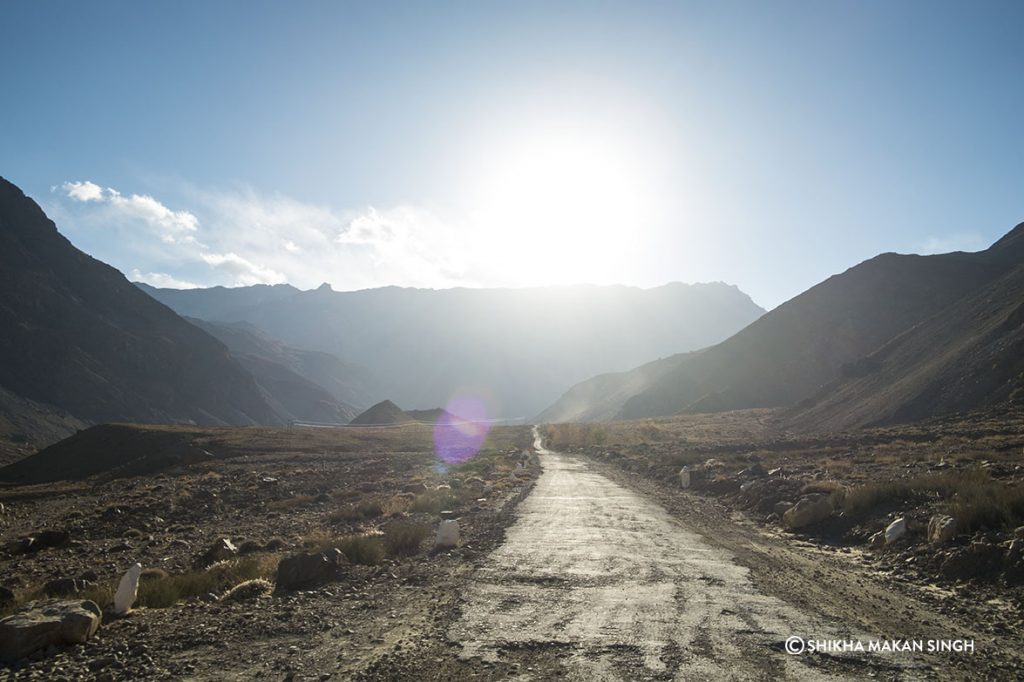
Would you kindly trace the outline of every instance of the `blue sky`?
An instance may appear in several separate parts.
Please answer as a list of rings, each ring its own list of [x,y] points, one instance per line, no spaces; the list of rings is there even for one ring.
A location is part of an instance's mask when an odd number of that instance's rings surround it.
[[[0,172],[40,202],[74,244],[135,277],[162,284],[198,285],[288,281],[306,288],[328,280],[338,290],[380,285],[483,286],[589,282],[652,286],[671,281],[724,281],[736,284],[764,306],[773,307],[815,283],[881,251],[922,252],[983,248],[1024,218],[1024,2],[540,3],[85,3],[7,3],[0,29],[0,56],[6,66],[0,115]]]

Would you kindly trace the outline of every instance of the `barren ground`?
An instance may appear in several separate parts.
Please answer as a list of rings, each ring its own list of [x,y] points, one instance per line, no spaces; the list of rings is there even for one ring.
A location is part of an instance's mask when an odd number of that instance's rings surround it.
[[[997,631],[978,621],[980,612],[960,608],[957,593],[888,576],[856,548],[826,546],[773,529],[711,497],[689,492],[607,461],[543,450],[526,468],[515,469],[530,434],[514,429],[497,435],[477,462],[464,469],[437,468],[428,440],[407,434],[360,434],[358,442],[335,443],[335,434],[244,433],[196,435],[221,458],[153,476],[12,488],[3,492],[5,540],[52,525],[70,529],[77,541],[69,546],[1,558],[4,580],[24,597],[47,579],[95,569],[100,585],[112,582],[132,558],[175,574],[189,572],[193,557],[218,536],[258,541],[253,557],[267,574],[280,555],[342,537],[379,532],[398,519],[433,524],[437,517],[410,503],[406,485],[467,484],[472,476],[490,485],[485,493],[460,497],[463,545],[455,550],[431,554],[427,542],[410,556],[385,558],[374,565],[351,565],[342,579],[315,589],[231,603],[214,594],[188,598],[166,608],[141,607],[125,618],[107,621],[93,642],[6,670],[7,679],[192,679],[521,680],[860,679],[1015,679],[1022,670],[1020,630]],[[790,635],[816,639],[975,639],[975,654],[786,654],[783,643]],[[284,548],[267,552],[265,542],[282,539]]]

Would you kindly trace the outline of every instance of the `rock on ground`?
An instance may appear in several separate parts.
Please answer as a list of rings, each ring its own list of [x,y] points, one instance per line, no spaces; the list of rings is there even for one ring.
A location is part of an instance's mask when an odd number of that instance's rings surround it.
[[[318,586],[337,578],[344,555],[338,549],[333,549],[313,554],[299,553],[282,558],[278,566],[275,584],[278,591],[296,590]]]
[[[101,610],[97,604],[91,601],[65,601],[42,605],[19,612],[0,621],[0,659],[13,663],[51,645],[83,643],[96,632],[102,620]]]
[[[956,534],[956,522],[953,517],[946,515],[935,515],[930,520],[928,526],[928,534],[929,542],[936,544],[945,544],[952,540]]]
[[[885,532],[885,540],[886,544],[891,544],[897,541],[906,535],[908,529],[906,519],[902,517],[895,520],[886,527]]]
[[[785,526],[792,529],[799,528],[815,524],[829,517],[832,511],[831,503],[825,495],[810,495],[801,499],[798,503],[783,514],[783,522]]]

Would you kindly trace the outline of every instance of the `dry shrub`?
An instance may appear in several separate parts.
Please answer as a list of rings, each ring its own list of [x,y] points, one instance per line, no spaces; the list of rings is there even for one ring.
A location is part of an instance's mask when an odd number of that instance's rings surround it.
[[[456,494],[451,490],[442,489],[427,492],[416,496],[409,506],[409,511],[419,513],[426,513],[436,515],[445,510],[453,510],[459,508],[467,497],[472,498],[473,496],[470,491],[462,491]]]
[[[801,495],[814,494],[814,493],[830,495],[838,493],[841,494],[845,489],[843,485],[836,481],[826,480],[814,481],[809,482],[803,486],[800,492]]]
[[[253,558],[247,558],[218,563],[205,570],[200,570],[179,574],[172,574],[162,578],[140,582],[136,605],[152,608],[166,608],[184,599],[211,593],[220,593],[242,582],[258,578],[266,578],[273,573],[269,563]]]
[[[983,469],[974,468],[965,470],[922,475],[900,480],[867,484],[853,488],[836,500],[841,508],[855,518],[868,517],[876,507],[893,506],[913,501],[942,500],[962,531],[969,532],[984,528],[997,529],[1024,523],[1024,488],[1012,487],[994,479]]]
[[[154,567],[143,569],[140,574],[140,582],[144,582],[166,578],[170,575],[165,570]]]
[[[233,602],[251,601],[270,594],[273,590],[273,585],[270,581],[263,578],[256,578],[241,582],[228,590],[221,598],[222,601]]]
[[[282,511],[292,510],[302,506],[306,506],[312,503],[314,499],[311,495],[299,495],[280,500],[272,501],[267,504],[267,508],[271,510]]]
[[[383,539],[384,545],[389,555],[394,558],[406,557],[417,553],[424,540],[430,535],[431,527],[427,524],[412,522],[400,521],[392,523],[385,529]]]
[[[384,560],[385,556],[384,544],[379,536],[358,535],[341,538],[334,546],[341,550],[352,563],[364,565],[378,565]]]

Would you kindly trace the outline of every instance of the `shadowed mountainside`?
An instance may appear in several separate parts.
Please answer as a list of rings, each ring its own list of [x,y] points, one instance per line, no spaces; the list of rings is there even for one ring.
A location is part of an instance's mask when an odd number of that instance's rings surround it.
[[[793,424],[805,428],[864,425],[941,414],[1008,397],[1018,361],[1012,359],[1020,323],[1012,318],[1020,297],[1017,270],[1023,261],[1020,226],[987,251],[928,256],[883,254],[832,277],[767,314],[721,344],[700,351],[655,362],[628,372],[594,378],[575,386],[538,418],[545,421],[625,419],[750,408],[791,406],[819,393],[817,413],[792,413]],[[951,350],[988,331],[987,350],[979,350],[974,365],[995,362],[997,366],[972,391],[962,392],[953,387],[970,385],[969,366]],[[943,392],[948,398],[936,402],[927,395]],[[890,343],[895,344],[882,356],[873,356]]]
[[[0,385],[15,395],[62,410],[83,421],[195,422],[205,424],[281,424],[250,375],[230,357],[224,345],[133,286],[115,269],[79,251],[66,240],[38,206],[12,184],[0,178]]]
[[[0,388],[0,466],[22,458],[49,444],[71,435],[87,426],[85,422],[56,407],[30,400]]]
[[[234,358],[254,376],[275,411],[289,419],[338,423],[347,423],[359,413],[359,406],[367,403],[362,372],[346,364],[331,354],[292,348],[270,337],[256,328],[245,323],[226,324],[208,322],[194,318],[186,318],[191,323],[206,331],[226,345]]]
[[[847,367],[839,378],[783,416],[783,422],[792,428],[837,430],[863,426],[903,423],[930,417],[994,406],[1005,402],[1024,403],[1024,240],[1024,224],[986,252],[996,279],[903,332],[863,359]]]

